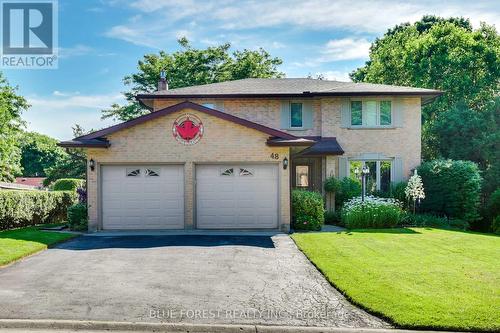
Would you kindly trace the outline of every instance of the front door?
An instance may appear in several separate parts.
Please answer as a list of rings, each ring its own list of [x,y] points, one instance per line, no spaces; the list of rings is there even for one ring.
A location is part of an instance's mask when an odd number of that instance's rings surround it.
[[[303,189],[313,191],[317,191],[321,192],[321,164],[319,158],[292,158],[292,167],[291,178],[292,187],[296,189]]]

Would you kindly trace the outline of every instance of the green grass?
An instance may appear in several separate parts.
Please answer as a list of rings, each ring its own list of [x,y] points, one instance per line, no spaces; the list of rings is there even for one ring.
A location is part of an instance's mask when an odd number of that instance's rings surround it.
[[[336,233],[300,233],[292,236],[299,247],[335,287],[347,296],[352,302],[373,313],[385,318],[397,326],[405,328],[500,331],[500,237],[494,235],[425,228],[407,229],[359,230]]]
[[[29,255],[48,248],[48,246],[67,240],[76,236],[73,234],[52,232],[48,231],[42,231],[38,229],[40,227],[29,227],[25,228],[4,231],[0,232],[0,266],[2,266]]]

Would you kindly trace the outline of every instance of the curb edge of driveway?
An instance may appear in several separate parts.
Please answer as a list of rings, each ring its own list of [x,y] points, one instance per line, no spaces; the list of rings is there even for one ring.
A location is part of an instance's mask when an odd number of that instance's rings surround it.
[[[44,329],[57,330],[83,330],[106,331],[135,331],[164,332],[178,333],[182,332],[191,333],[208,333],[212,332],[223,333],[327,333],[353,333],[357,332],[366,333],[397,333],[438,332],[436,331],[423,331],[392,329],[358,328],[318,327],[290,326],[271,326],[246,324],[242,325],[204,324],[174,323],[123,322],[97,321],[59,320],[53,320],[5,319],[0,319],[0,328],[7,329],[13,329],[36,330]],[[444,333],[443,330],[438,333]]]

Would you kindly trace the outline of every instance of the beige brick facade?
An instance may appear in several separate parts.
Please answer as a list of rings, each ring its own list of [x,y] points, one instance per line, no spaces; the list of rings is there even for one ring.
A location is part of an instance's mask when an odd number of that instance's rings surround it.
[[[89,230],[100,229],[102,225],[100,218],[101,213],[100,200],[100,166],[107,164],[115,164],[168,163],[184,165],[185,203],[185,229],[194,228],[196,223],[194,214],[195,206],[195,164],[214,163],[279,163],[279,222],[281,230],[287,231],[290,225],[289,182],[289,170],[284,170],[281,163],[286,156],[289,160],[289,147],[270,147],[265,144],[270,135],[194,110],[187,109],[168,115],[119,131],[108,136],[111,146],[106,149],[87,149],[88,159],[93,159],[97,164],[94,171],[88,170]],[[176,141],[172,134],[172,126],[175,119],[183,113],[189,113],[197,116],[202,120],[204,127],[204,136],[196,145],[186,146]],[[279,161],[271,157],[272,153],[279,154]]]
[[[421,155],[421,103],[420,97],[398,97],[402,110],[403,127],[384,129],[350,129],[341,127],[341,107],[343,98],[327,97],[329,98],[313,98],[313,129],[304,131],[296,131],[282,130],[298,136],[312,136],[335,137],[345,152],[346,157],[353,158],[362,154],[380,154],[390,157],[401,157],[403,164],[403,176],[408,177],[411,170],[420,165]],[[224,112],[261,124],[274,128],[280,129],[280,108],[282,99],[223,99]],[[154,111],[182,102],[184,100],[155,100],[154,105]],[[191,101],[198,104],[213,103],[214,99],[192,99]],[[336,159],[331,157],[326,161],[328,170],[330,170]],[[375,96],[366,99],[376,99],[380,97]],[[338,162],[335,168],[338,173]]]
[[[106,149],[88,149],[88,159],[94,159],[97,164],[96,171],[88,171],[89,221],[89,229],[94,230],[101,228],[100,214],[100,165],[107,164],[171,163],[184,165],[185,185],[185,229],[196,228],[195,207],[195,178],[196,164],[211,163],[277,163],[270,154],[279,154],[279,223],[282,230],[288,230],[290,225],[290,172],[282,168],[282,161],[286,156],[290,161],[290,147],[270,147],[265,144],[270,135],[194,110],[184,110],[152,120],[112,134],[107,137],[112,145]],[[288,132],[297,136],[312,136],[335,137],[345,152],[344,157],[353,159],[368,154],[377,154],[390,158],[398,157],[402,160],[403,177],[407,178],[411,170],[420,164],[421,152],[421,103],[419,97],[397,97],[402,116],[402,126],[397,128],[357,129],[343,128],[341,124],[341,106],[344,98],[327,97],[313,99],[313,129]],[[191,99],[196,104],[223,102],[224,112],[273,128],[280,129],[281,105],[283,99],[267,99],[259,98],[233,99],[222,100],[202,99]],[[184,112],[195,114],[202,120],[205,130],[203,140],[192,146],[186,146],[176,141],[171,132],[173,121]],[[340,160],[338,156],[326,156],[321,159],[322,178],[339,175],[339,166]],[[170,100],[155,100],[153,104],[154,111],[180,103],[185,100],[174,99]],[[332,208],[331,198],[327,198],[327,210]]]

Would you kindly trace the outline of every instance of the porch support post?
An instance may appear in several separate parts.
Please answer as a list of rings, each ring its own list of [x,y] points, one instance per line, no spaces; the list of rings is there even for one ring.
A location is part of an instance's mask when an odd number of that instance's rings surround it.
[[[332,176],[335,177],[336,175],[336,156],[326,156],[325,161],[325,173],[326,177],[325,179]],[[329,211],[334,211],[335,209],[335,197],[333,193],[327,193],[326,196],[326,210]]]

